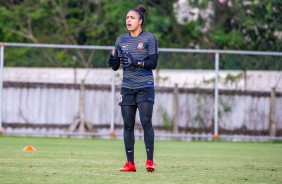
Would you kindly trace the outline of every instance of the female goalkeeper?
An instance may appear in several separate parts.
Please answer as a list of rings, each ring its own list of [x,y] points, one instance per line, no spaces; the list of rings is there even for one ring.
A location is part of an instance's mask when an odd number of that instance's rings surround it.
[[[121,65],[123,70],[123,75],[121,92],[120,103],[124,126],[124,141],[127,160],[126,164],[119,170],[125,172],[135,172],[136,168],[134,162],[134,145],[135,141],[134,132],[136,110],[138,109],[141,122],[144,132],[144,140],[147,154],[146,169],[149,172],[154,172],[155,168],[153,160],[154,148],[154,130],[152,124],[152,115],[155,95],[154,80],[152,70],[157,68],[158,54],[158,43],[156,38],[153,34],[142,29],[145,19],[145,10],[144,6],[140,5],[138,7],[131,10],[127,13],[126,20],[126,26],[129,32],[122,35],[117,38],[114,51],[109,57],[108,64],[115,72]]]

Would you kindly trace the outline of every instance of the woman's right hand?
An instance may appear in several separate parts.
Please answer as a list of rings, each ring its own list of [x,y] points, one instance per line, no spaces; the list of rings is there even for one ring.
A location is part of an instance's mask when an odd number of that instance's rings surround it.
[[[110,55],[109,54],[108,63],[108,67],[114,67],[119,63],[119,59],[116,51],[114,49]]]

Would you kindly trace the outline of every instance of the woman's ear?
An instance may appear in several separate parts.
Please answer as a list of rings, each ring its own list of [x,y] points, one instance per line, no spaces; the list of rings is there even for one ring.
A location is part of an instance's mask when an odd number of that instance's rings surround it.
[[[142,19],[139,19],[139,20],[138,24],[141,25],[142,23]]]

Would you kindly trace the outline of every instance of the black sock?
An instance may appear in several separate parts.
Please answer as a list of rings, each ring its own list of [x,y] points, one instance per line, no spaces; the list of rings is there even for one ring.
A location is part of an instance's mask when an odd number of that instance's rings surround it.
[[[134,148],[128,148],[130,149],[126,149],[126,153],[127,159],[128,162],[132,162],[134,165]]]
[[[134,134],[135,118],[136,114],[137,106],[131,105],[127,106],[121,106],[121,110],[124,123],[124,132],[123,137],[124,135],[124,142],[127,159],[128,161],[133,163],[134,165],[134,147],[135,139]]]
[[[153,161],[154,147],[146,147],[147,159],[148,160],[152,160]]]

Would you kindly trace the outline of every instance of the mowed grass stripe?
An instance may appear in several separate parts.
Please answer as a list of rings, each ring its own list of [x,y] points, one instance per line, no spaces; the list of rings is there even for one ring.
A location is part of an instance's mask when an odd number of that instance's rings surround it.
[[[80,139],[60,138],[28,137],[8,137],[2,136],[0,140],[0,183],[66,183],[112,183],[116,184],[121,183],[185,183],[282,183],[282,144],[243,142],[191,142],[169,141],[156,141],[155,146],[155,161],[157,170],[153,173],[147,173],[145,169],[146,154],[143,141],[136,141],[135,158],[137,169],[137,173],[122,173],[117,170],[125,163],[125,156],[123,142],[122,140]],[[22,150],[26,145],[33,145],[38,151],[31,153],[23,152]]]

